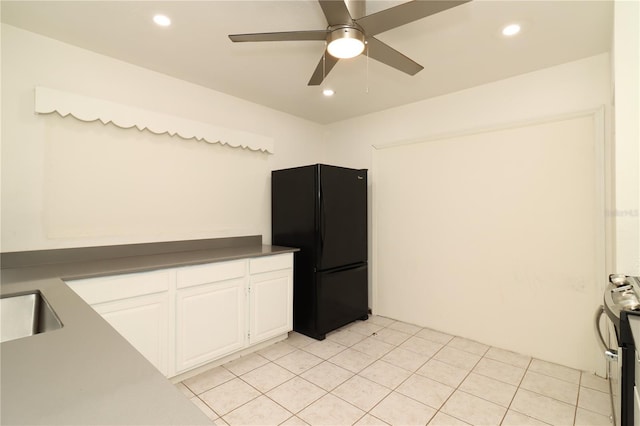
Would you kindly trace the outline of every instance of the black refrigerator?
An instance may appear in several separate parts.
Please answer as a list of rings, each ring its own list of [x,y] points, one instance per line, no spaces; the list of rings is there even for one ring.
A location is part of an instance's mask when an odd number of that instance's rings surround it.
[[[367,169],[358,170],[321,164],[272,171],[272,244],[300,248],[294,258],[294,330],[321,341],[329,332],[358,319],[364,320],[368,318],[367,223]]]

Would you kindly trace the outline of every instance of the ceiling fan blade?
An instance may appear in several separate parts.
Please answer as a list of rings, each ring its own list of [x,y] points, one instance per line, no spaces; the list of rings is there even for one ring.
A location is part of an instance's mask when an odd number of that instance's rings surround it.
[[[316,40],[325,41],[327,36],[327,30],[313,30],[309,31],[302,31],[280,32],[264,33],[242,34],[234,34],[228,36],[234,42],[250,42],[273,41],[301,41]]]
[[[394,28],[426,17],[471,1],[472,0],[446,0],[442,1],[436,0],[415,0],[363,17],[355,21],[364,29],[366,36],[373,36]]]
[[[339,59],[334,57],[330,55],[325,51],[318,64],[308,84],[310,86],[316,86],[321,84],[325,78],[338,61]]]
[[[343,0],[318,0],[321,7],[329,25],[330,26],[345,24],[350,24],[352,20],[351,16],[347,7]]]
[[[415,75],[417,72],[421,71],[424,67],[404,55],[386,44],[373,37],[369,37],[367,40],[367,48],[369,57],[397,69],[411,75]]]

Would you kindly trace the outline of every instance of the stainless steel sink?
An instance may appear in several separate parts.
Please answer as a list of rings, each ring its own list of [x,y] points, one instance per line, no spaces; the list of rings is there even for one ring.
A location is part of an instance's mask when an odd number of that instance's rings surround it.
[[[62,328],[62,324],[54,311],[39,291],[33,292],[1,296],[0,302],[0,312],[1,316],[0,329],[0,342],[4,342],[50,331]]]

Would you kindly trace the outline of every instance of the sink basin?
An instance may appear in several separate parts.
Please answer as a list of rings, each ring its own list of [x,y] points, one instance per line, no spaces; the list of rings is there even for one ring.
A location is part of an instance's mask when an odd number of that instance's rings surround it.
[[[38,334],[62,328],[62,324],[53,310],[46,300],[38,290],[34,292],[9,295],[3,295],[0,301],[0,312],[1,316],[0,329],[0,342],[4,342]]]

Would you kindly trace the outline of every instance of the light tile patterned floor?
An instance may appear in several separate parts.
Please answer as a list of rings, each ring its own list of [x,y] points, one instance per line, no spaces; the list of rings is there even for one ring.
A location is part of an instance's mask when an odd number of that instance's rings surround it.
[[[288,339],[224,365],[210,370],[176,385],[218,425],[540,425],[609,425],[610,408],[607,381],[593,375],[458,337],[373,315],[367,322],[358,321],[328,335],[324,341],[317,341],[297,333],[291,333]]]

